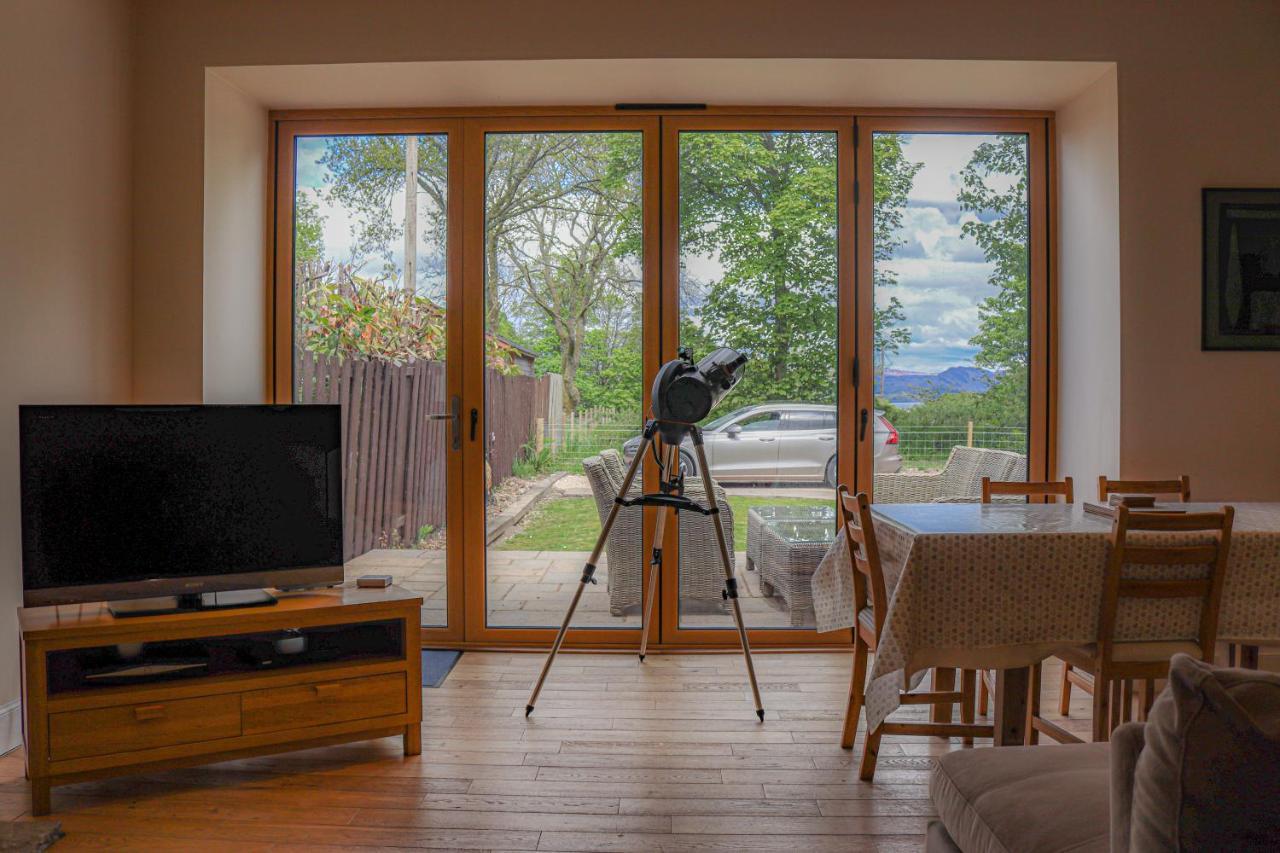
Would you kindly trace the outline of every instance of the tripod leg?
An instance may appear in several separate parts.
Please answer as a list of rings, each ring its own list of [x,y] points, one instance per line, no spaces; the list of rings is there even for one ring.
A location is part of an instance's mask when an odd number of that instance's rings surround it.
[[[657,581],[662,563],[662,552],[666,521],[670,510],[665,508],[660,510],[655,527],[648,590],[644,605],[644,614],[639,659],[643,662],[646,656],[649,633],[654,605],[657,593]],[[678,474],[673,466],[678,464],[678,452],[669,447],[663,450],[664,462],[664,481],[669,471],[673,481]]]
[[[563,642],[572,618],[588,583],[595,583],[594,576],[600,556],[605,548],[607,540],[620,509],[620,504],[615,501],[586,564],[578,587],[574,595],[543,666],[526,707],[526,717],[532,713],[537,699],[556,656]],[[619,497],[625,497],[642,463],[644,456],[652,439],[651,429],[647,427],[641,444],[624,478]]]
[[[694,430],[692,437],[699,472],[701,472],[708,505],[713,511],[711,515],[725,575],[725,594],[730,603],[747,669],[757,715],[762,723],[765,716],[750,649],[748,635],[744,625],[738,597],[735,567],[726,540],[715,494],[714,485],[704,451],[701,430]]]

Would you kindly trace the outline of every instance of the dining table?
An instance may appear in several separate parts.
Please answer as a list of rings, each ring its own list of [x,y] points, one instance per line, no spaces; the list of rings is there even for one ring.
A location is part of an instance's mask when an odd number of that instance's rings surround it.
[[[869,730],[874,728],[900,705],[900,691],[914,689],[929,669],[997,670],[994,718],[996,745],[1022,744],[1026,728],[1030,667],[1062,648],[1096,642],[1112,519],[1076,504],[976,503],[873,504],[871,509],[889,603],[866,689],[864,706]],[[1280,645],[1280,503],[1234,503],[1235,520],[1220,607],[1218,640],[1247,646]],[[810,581],[818,632],[852,628],[856,615],[847,537],[837,534]],[[1160,640],[1195,636],[1200,604],[1196,599],[1157,599],[1126,602],[1115,629],[1120,640]],[[1156,508],[1187,512],[1220,510],[1224,503],[1179,503]],[[1154,567],[1152,577],[1179,577],[1197,566]],[[1153,537],[1189,534],[1145,534]]]

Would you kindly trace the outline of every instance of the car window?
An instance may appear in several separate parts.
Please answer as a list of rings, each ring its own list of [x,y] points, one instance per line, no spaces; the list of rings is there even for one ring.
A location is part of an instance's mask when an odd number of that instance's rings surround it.
[[[821,411],[793,411],[785,413],[781,429],[788,431],[799,431],[835,429],[836,425],[835,414]]]
[[[749,415],[736,423],[744,432],[767,431],[778,430],[779,412],[759,412]]]

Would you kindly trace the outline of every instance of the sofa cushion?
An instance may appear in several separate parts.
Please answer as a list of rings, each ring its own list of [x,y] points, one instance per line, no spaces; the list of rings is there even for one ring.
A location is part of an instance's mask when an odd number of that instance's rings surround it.
[[[1217,669],[1183,654],[1171,661],[1170,685],[1152,707],[1144,733],[1145,743],[1135,768],[1130,827],[1130,850],[1280,850],[1280,714],[1280,675],[1242,669]]]
[[[956,751],[941,757],[931,776],[930,795],[947,831],[958,847],[968,853],[980,851],[1031,853],[1107,851],[1109,847],[1109,744],[1102,743],[1082,745],[984,748]]]

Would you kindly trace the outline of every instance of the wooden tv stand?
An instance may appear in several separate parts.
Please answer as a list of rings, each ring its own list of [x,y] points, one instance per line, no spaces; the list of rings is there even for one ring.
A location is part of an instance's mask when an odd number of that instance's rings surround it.
[[[52,786],[107,777],[401,734],[406,756],[421,752],[420,596],[399,588],[367,589],[349,588],[281,594],[275,606],[115,618],[102,603],[18,609],[22,644],[24,729],[34,816],[50,813]],[[298,652],[295,633],[292,653],[280,654],[274,642],[287,629],[305,637],[305,650]],[[164,675],[135,673],[143,665],[187,665],[186,669]],[[135,674],[121,678],[124,668],[134,668]]]

